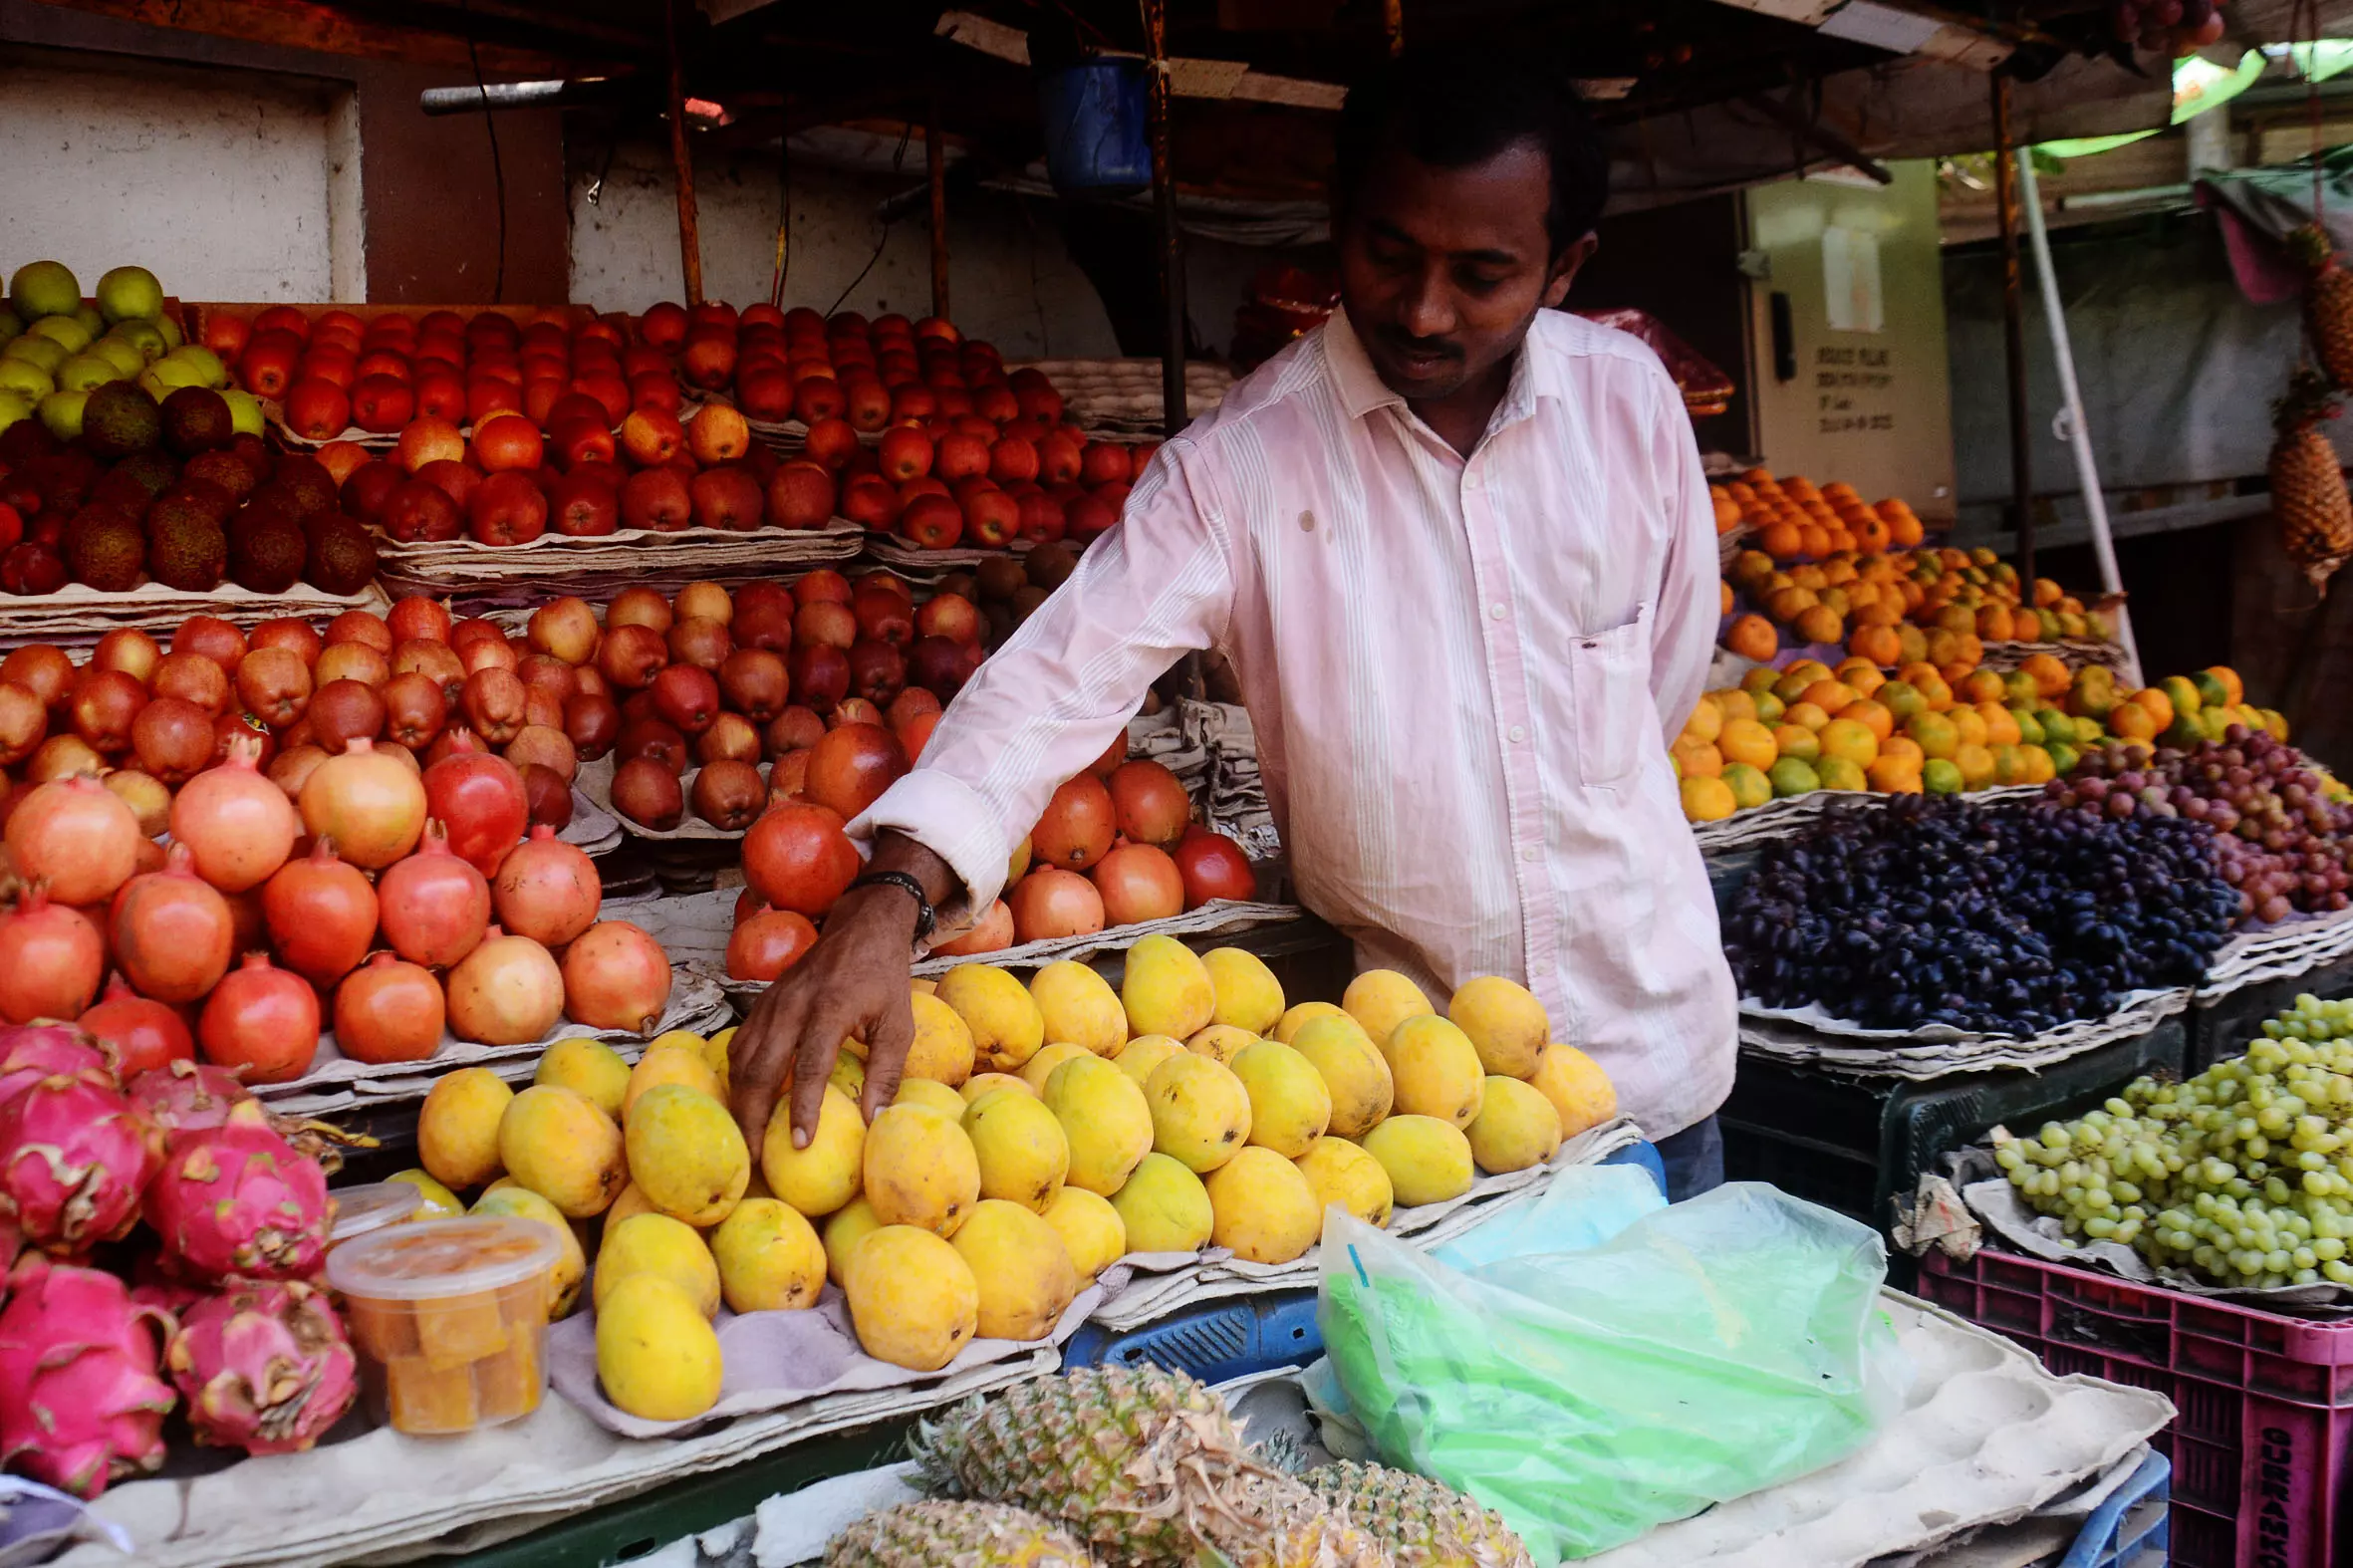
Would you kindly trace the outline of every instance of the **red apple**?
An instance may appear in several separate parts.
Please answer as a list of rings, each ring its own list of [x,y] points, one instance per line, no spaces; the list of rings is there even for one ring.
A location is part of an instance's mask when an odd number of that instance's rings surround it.
[[[915,633],[924,637],[941,637],[957,643],[979,642],[984,629],[984,623],[974,603],[959,594],[941,592],[917,608],[914,620]]]
[[[689,488],[693,516],[696,526],[733,531],[754,531],[762,524],[764,512],[763,495],[758,481],[744,468],[732,465],[710,468],[696,476]]]
[[[852,597],[851,609],[862,637],[894,647],[904,647],[915,636],[915,619],[907,600],[885,587],[866,587],[863,583]]]
[[[887,480],[877,475],[860,475],[850,479],[841,494],[841,512],[844,517],[871,531],[888,532],[897,521],[902,507],[901,493]]]
[[[402,542],[444,542],[458,538],[464,530],[464,514],[445,490],[425,478],[411,478],[400,483],[387,498],[380,522],[392,539]]]
[[[561,534],[577,537],[599,536],[614,533],[621,523],[618,490],[601,471],[611,465],[588,465],[562,478],[547,497],[551,524]]]
[[[630,476],[620,490],[619,505],[624,526],[671,533],[688,527],[692,517],[692,502],[688,484],[673,468],[652,466]]]
[[[781,465],[766,486],[767,511],[770,522],[787,529],[822,529],[833,518],[837,495],[834,476],[815,461],[798,460]]]
[[[791,690],[798,703],[822,714],[831,713],[849,690],[850,669],[844,649],[828,644],[811,644],[794,648],[787,659]]]
[[[963,531],[963,514],[951,497],[923,495],[917,497],[904,509],[898,521],[898,532],[920,549],[946,549],[955,546]]]
[[[467,505],[472,536],[482,544],[513,545],[531,542],[544,532],[548,518],[548,502],[531,473],[507,469],[487,476],[475,489]]]
[[[796,647],[823,645],[846,650],[857,640],[860,630],[856,617],[849,606],[826,601],[819,601],[801,606],[794,616],[794,643]]]
[[[651,684],[655,709],[663,719],[688,736],[701,735],[720,710],[720,690],[712,672],[693,664],[673,662],[658,670]]]
[[[620,443],[631,459],[643,468],[654,468],[672,461],[686,446],[685,430],[672,413],[642,406],[631,411],[621,423]]]
[[[1019,532],[1020,504],[1015,498],[1001,490],[989,490],[973,494],[962,506],[966,534],[974,545],[1001,548],[1010,544]]]
[[[847,651],[851,693],[881,706],[888,705],[906,687],[906,663],[899,648],[888,643],[862,638]]]

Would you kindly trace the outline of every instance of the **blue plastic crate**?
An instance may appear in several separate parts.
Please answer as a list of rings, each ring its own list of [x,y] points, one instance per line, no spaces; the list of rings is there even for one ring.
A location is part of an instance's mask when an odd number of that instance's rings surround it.
[[[2171,1466],[2164,1455],[2153,1450],[2123,1485],[2093,1512],[2058,1568],[2165,1568],[2170,1561],[2169,1531]]]
[[[1186,1308],[1158,1323],[1116,1333],[1092,1322],[1082,1327],[1064,1346],[1064,1368],[1150,1363],[1184,1371],[1210,1385],[1285,1366],[1303,1366],[1321,1354],[1323,1347],[1316,1321],[1316,1291],[1296,1289],[1241,1297]],[[1639,1166],[1665,1190],[1665,1172],[1656,1148],[1647,1141],[1618,1151],[1601,1164]]]

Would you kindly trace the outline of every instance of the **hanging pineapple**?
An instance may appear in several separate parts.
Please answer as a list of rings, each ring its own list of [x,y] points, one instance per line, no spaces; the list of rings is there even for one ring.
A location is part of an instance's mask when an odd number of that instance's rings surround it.
[[[2306,271],[2304,319],[2309,340],[2330,382],[2340,388],[2353,389],[2353,275],[2337,263],[2332,237],[2317,221],[2295,229],[2286,237],[2290,250]]]
[[[2339,410],[2322,375],[2302,367],[2292,375],[2289,390],[2273,406],[2276,437],[2267,462],[2273,505],[2286,554],[2323,594],[2328,578],[2353,556],[2353,505],[2335,451],[2318,426]]]

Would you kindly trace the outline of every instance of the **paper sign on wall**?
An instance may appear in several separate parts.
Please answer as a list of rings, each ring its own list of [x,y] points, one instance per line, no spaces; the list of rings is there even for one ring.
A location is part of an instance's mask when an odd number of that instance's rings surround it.
[[[1832,226],[1823,229],[1821,243],[1824,271],[1826,317],[1832,331],[1877,334],[1886,327],[1877,235],[1869,231]]]

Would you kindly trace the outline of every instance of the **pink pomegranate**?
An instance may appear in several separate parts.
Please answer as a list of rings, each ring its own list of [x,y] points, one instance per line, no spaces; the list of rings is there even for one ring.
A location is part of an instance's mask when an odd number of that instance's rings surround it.
[[[43,1078],[0,1107],[0,1209],[13,1214],[26,1242],[61,1255],[80,1254],[98,1242],[120,1238],[137,1221],[140,1194],[155,1170],[158,1139],[106,1072],[88,1070]]]
[[[215,1280],[234,1274],[250,1278],[308,1277],[324,1257],[328,1214],[325,1179],[319,1164],[300,1155],[272,1127],[261,1104],[246,1100],[233,1106],[220,1127],[176,1135],[146,1195],[144,1215],[180,1272]]]
[[[356,1358],[338,1316],[323,1293],[302,1282],[241,1283],[186,1308],[164,1354],[164,1368],[187,1402],[187,1416],[200,1443],[241,1447],[252,1455],[308,1449],[349,1409],[358,1392]]]
[[[73,1025],[44,1023],[0,1027],[0,1105],[7,1102],[45,1077],[99,1069],[112,1076],[117,1063],[101,1043]]]
[[[57,1263],[36,1252],[21,1260],[8,1278],[11,1298],[0,1314],[0,1464],[86,1498],[97,1497],[112,1480],[156,1470],[166,1456],[161,1422],[176,1402],[172,1388],[157,1375],[157,1341],[171,1326],[167,1314],[133,1301],[123,1281],[107,1272]]]

